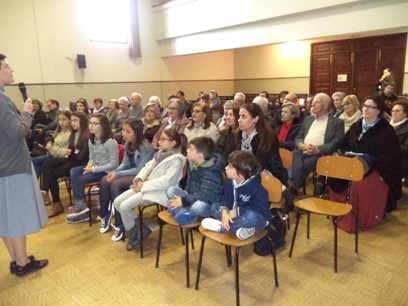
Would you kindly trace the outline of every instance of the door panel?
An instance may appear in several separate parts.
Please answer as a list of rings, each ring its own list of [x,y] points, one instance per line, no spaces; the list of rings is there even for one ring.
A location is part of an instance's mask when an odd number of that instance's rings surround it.
[[[377,81],[376,69],[377,55],[377,50],[371,50],[369,51],[358,51],[354,53],[354,64],[353,87],[353,92],[358,98],[360,102],[367,96],[371,94],[375,91],[375,84]]]

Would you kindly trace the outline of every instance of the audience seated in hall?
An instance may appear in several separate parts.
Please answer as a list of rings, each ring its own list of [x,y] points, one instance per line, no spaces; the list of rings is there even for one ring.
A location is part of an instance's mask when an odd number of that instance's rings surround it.
[[[142,120],[132,117],[124,123],[122,132],[125,143],[125,152],[123,162],[116,168],[101,178],[99,195],[100,199],[100,217],[97,217],[101,220],[100,233],[106,233],[109,229],[111,225],[110,222],[113,215],[115,216],[115,224],[111,226],[116,229],[111,239],[113,241],[120,241],[124,233],[124,229],[119,211],[114,211],[112,204],[115,198],[128,189],[132,183],[134,178],[147,162],[151,160],[155,151],[153,147],[144,136],[143,131],[144,128]],[[154,105],[158,112],[158,108],[156,104],[150,104],[150,107]],[[145,113],[149,108],[149,104],[145,107]]]
[[[106,114],[108,111],[108,109],[103,106],[103,100],[100,98],[95,98],[93,102],[94,106],[93,113],[101,113],[106,115]]]
[[[241,92],[236,92],[234,95],[234,101],[239,107],[240,108],[241,108],[247,103],[245,94]]]
[[[301,109],[301,116],[302,120],[306,117],[311,115],[310,109],[311,111],[311,105],[314,98],[314,95],[309,95],[311,94],[307,95],[306,100],[304,105]]]
[[[178,90],[173,98],[176,98],[180,100],[184,103],[185,107],[185,115],[187,118],[191,118],[192,115],[191,110],[192,112],[192,107],[194,103],[192,101],[186,100],[184,91],[180,90]],[[170,101],[170,99],[167,100]]]
[[[219,118],[220,118],[222,105],[221,100],[218,95],[218,92],[215,90],[210,90],[209,94],[210,98],[212,115],[212,121],[215,125],[217,123]]]
[[[237,140],[237,150],[242,150],[251,152],[258,158],[262,165],[262,169],[266,169],[282,182],[286,187],[288,184],[288,176],[287,171],[283,167],[279,152],[279,142],[272,128],[266,122],[261,109],[257,104],[252,103],[244,105],[240,110],[239,125],[239,130],[236,134]]]
[[[276,127],[275,132],[278,138],[279,142],[279,147],[285,148],[291,151],[295,150],[295,139],[300,129],[301,125],[299,117],[300,117],[300,113],[299,109],[296,104],[292,103],[293,102],[289,102],[281,106],[282,111],[281,112],[281,123]]]
[[[66,222],[71,223],[77,223],[84,222],[89,220],[89,209],[85,199],[83,187],[86,183],[99,182],[101,178],[109,172],[118,167],[118,143],[113,139],[113,135],[107,116],[100,114],[92,114],[89,120],[90,138],[88,143],[89,151],[89,160],[86,166],[73,167],[70,171],[71,184],[75,199],[73,200],[75,207],[66,218]]]
[[[69,155],[69,148],[68,150],[69,142],[69,137],[71,133],[71,110],[61,110],[57,116],[57,128],[53,137],[46,139],[46,143],[45,148],[48,152],[48,154],[35,157],[34,156],[32,160],[33,164],[37,177],[41,175],[44,162],[48,159],[52,157],[58,158],[62,158]]]
[[[119,109],[117,119],[117,123],[116,128],[112,131],[116,138],[116,136],[121,137],[121,135],[122,127],[124,123],[131,115],[131,110],[128,98],[123,96],[118,99]]]
[[[160,111],[158,106],[157,103],[151,103],[149,102],[145,107],[144,117],[142,118],[143,128],[143,133],[145,138],[151,143],[161,124],[160,121]]]
[[[194,139],[201,136],[207,136],[211,138],[215,142],[217,142],[219,137],[219,131],[211,119],[212,117],[211,108],[201,102],[199,102],[194,104],[192,111],[192,119],[191,121],[184,130],[184,134],[185,134],[189,142]]]
[[[108,105],[108,110],[106,114],[107,117],[109,121],[112,131],[116,131],[118,123],[119,104],[117,100],[118,99],[110,99]]]
[[[360,104],[356,96],[354,95],[349,95],[345,97],[344,98],[342,103],[343,113],[337,118],[344,120],[345,132],[346,134],[347,132],[351,126],[353,124],[360,119],[362,115],[360,109]]]
[[[285,209],[288,211],[293,210],[293,201],[297,194],[298,190],[302,185],[306,177],[315,170],[316,164],[319,157],[323,155],[330,155],[334,153],[337,147],[338,142],[341,141],[344,135],[344,122],[341,120],[330,115],[331,99],[326,93],[318,93],[313,99],[311,111],[313,115],[306,117],[302,123],[300,130],[295,139],[295,143],[296,149],[292,151],[293,158],[292,173],[289,183],[290,188],[286,189],[284,193],[285,200]]]
[[[170,100],[170,101],[167,107],[168,113],[168,117],[162,118],[161,125],[155,136],[153,138],[152,144],[156,149],[159,144],[159,140],[164,129],[170,127],[175,129],[179,133],[183,133],[185,128],[190,122],[185,116],[185,104],[180,100],[174,98]]]
[[[32,129],[32,133],[31,138],[33,143],[44,144],[45,137],[45,133],[48,131],[53,131],[56,129],[57,125],[57,116],[56,116],[59,110],[60,105],[58,101],[54,99],[51,99],[47,101],[47,107],[49,111],[50,112],[46,113],[48,119],[48,123],[46,124],[36,124]]]
[[[130,117],[141,118],[139,119],[143,118],[144,114],[144,107],[142,103],[142,95],[138,93],[135,92],[130,95],[129,100],[130,106],[129,111],[130,109],[130,114],[128,118]]]
[[[404,186],[408,186],[408,103],[404,101],[395,101],[391,110],[392,118],[390,122],[391,125],[394,129],[396,133],[398,138],[401,151],[402,159],[404,182]]]
[[[239,108],[234,102],[229,104],[226,103],[227,106],[224,105],[224,109],[226,116],[225,123],[225,127],[220,132],[220,136],[217,142],[217,147],[216,151],[221,154],[225,161],[227,160],[230,153],[238,147],[236,136],[236,134],[239,129],[238,121],[239,117]]]
[[[54,217],[64,212],[64,209],[61,203],[60,196],[58,178],[69,176],[72,168],[84,165],[88,162],[89,155],[88,144],[89,138],[90,136],[88,124],[89,120],[87,115],[83,112],[75,111],[71,117],[71,123],[72,131],[70,135],[69,134],[67,155],[63,157],[53,157],[46,160],[43,165],[43,177],[41,181],[41,188],[45,203],[50,204],[48,193],[50,190],[52,198],[52,207],[48,215],[49,218]]]
[[[363,118],[354,123],[338,146],[340,153],[349,152],[351,151],[360,154],[359,158],[366,164],[367,171],[362,181],[352,182],[350,193],[350,203],[352,203],[354,210],[358,212],[358,225],[360,230],[366,230],[378,224],[382,221],[384,214],[384,210],[391,212],[397,208],[397,201],[402,195],[401,179],[402,177],[402,164],[400,147],[394,130],[387,120],[382,117],[385,107],[384,101],[380,95],[373,95],[365,98],[363,106]],[[330,199],[338,200],[344,198],[343,194],[347,185],[336,180],[328,183],[331,188],[330,195]],[[348,215],[338,220],[338,226],[347,231],[353,231],[352,216]]]
[[[336,118],[338,118],[343,112],[343,108],[342,104],[344,97],[345,99],[346,94],[342,92],[336,92],[332,94],[333,105],[333,109],[331,111],[331,115]]]
[[[269,114],[269,102],[266,97],[258,96],[253,99],[252,103],[258,104],[260,107],[263,113],[266,122],[270,124],[272,128],[275,128],[274,123],[274,122],[272,119]]]
[[[162,105],[161,99],[157,96],[151,96],[149,99],[148,103],[156,103],[159,109],[160,113],[161,114],[164,110],[163,106]],[[161,119],[159,116],[159,120]]]
[[[398,96],[394,93],[396,88],[394,87],[396,87],[394,82],[384,82],[383,85],[382,90],[379,94],[383,97],[385,104],[384,117],[388,120],[392,119],[391,118],[391,113],[392,103],[398,100]]]

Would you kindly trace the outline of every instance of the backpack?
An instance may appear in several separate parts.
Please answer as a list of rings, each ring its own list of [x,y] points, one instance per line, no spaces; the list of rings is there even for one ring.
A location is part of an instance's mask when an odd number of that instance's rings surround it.
[[[266,256],[272,253],[268,237],[272,240],[275,251],[284,246],[286,242],[285,238],[287,230],[287,223],[288,215],[283,208],[271,208],[271,218],[267,221],[270,223],[266,226],[267,234],[266,236],[254,243],[253,252],[261,256]]]

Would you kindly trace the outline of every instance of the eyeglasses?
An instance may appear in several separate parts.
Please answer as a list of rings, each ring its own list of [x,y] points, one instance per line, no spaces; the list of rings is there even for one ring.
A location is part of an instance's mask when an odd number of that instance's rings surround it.
[[[377,109],[378,107],[377,106],[369,105],[364,104],[363,107],[363,108],[372,109]]]
[[[169,141],[173,141],[173,139],[161,137],[160,136],[159,141],[165,141],[165,140]]]
[[[91,126],[96,126],[101,124],[98,122],[94,122],[90,121],[89,124]]]
[[[178,110],[178,108],[176,107],[168,107],[168,110]]]

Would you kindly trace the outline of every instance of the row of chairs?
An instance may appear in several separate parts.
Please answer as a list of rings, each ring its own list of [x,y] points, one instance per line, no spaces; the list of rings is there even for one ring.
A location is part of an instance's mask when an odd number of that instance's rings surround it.
[[[239,285],[239,258],[240,248],[244,246],[250,245],[266,236],[267,232],[263,231],[258,233],[249,239],[244,241],[237,239],[234,234],[224,233],[220,233],[206,230],[200,226],[200,220],[190,224],[182,226],[175,222],[173,216],[163,209],[161,205],[155,204],[139,207],[140,224],[142,224],[144,208],[154,206],[157,208],[157,214],[159,222],[159,235],[157,245],[156,262],[155,266],[158,268],[159,264],[164,225],[168,225],[180,228],[182,242],[185,246],[186,283],[186,287],[190,287],[189,244],[194,250],[193,232],[198,229],[202,236],[202,239],[196,278],[195,289],[198,290],[202,264],[205,242],[207,238],[225,246],[228,267],[232,265],[231,247],[235,247],[235,280],[236,302],[238,306],[240,304]],[[357,213],[352,210],[352,206],[348,202],[348,196],[346,203],[341,203],[315,197],[308,197],[295,201],[297,219],[292,239],[289,253],[289,257],[292,257],[294,247],[301,215],[307,212],[307,238],[310,239],[310,213],[329,216],[333,219],[334,231],[334,272],[338,272],[337,263],[337,219],[342,216],[352,212],[355,218],[355,252],[358,253],[358,234]],[[357,159],[337,156],[326,156],[320,158],[317,163],[316,170],[317,174],[326,177],[331,177],[353,181],[357,181],[362,179],[364,174],[364,168],[362,162]],[[280,201],[282,186],[279,180],[270,176],[263,176],[262,182],[268,191],[270,203],[276,203]],[[279,287],[276,257],[275,252],[272,252],[274,270],[275,286]],[[140,245],[140,250],[141,258],[143,258],[143,238]],[[89,204],[91,193],[87,192]],[[274,248],[270,239],[272,251]]]

